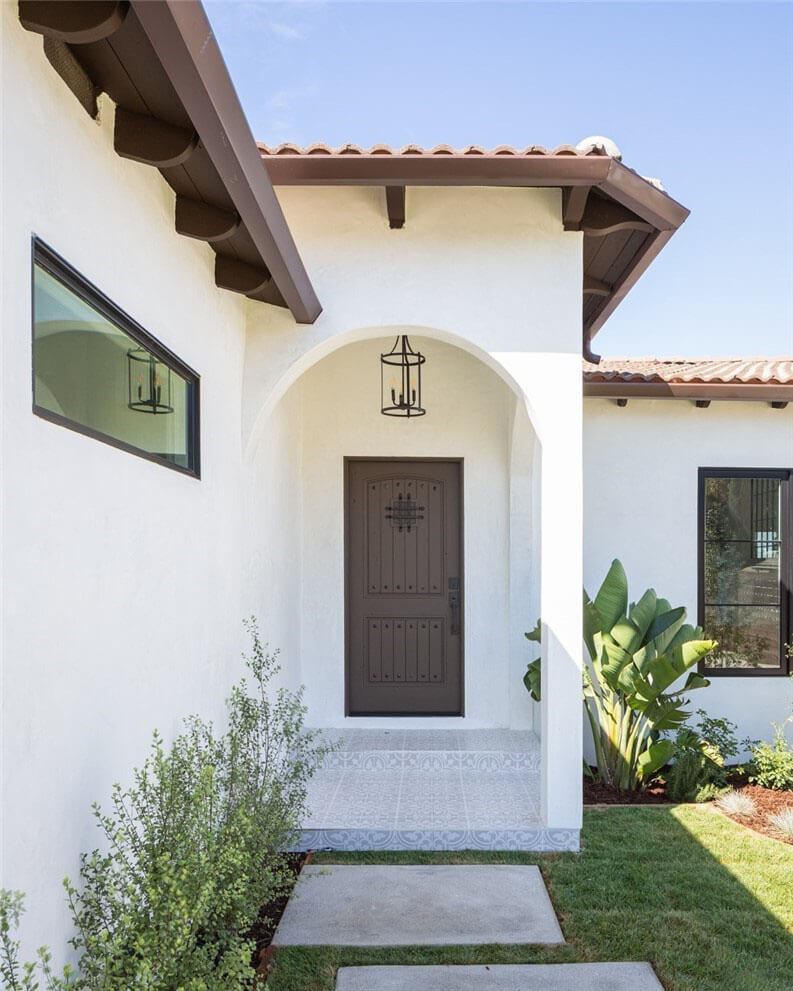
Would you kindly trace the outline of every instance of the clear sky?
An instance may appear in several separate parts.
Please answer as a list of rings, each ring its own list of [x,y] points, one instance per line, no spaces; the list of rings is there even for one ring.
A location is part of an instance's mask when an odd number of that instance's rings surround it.
[[[793,355],[793,3],[663,3],[342,2],[207,0],[206,8],[257,140],[268,142],[388,144],[514,145],[575,143],[586,135],[605,134],[618,143],[625,163],[642,174],[661,178],[668,192],[692,210],[691,215],[597,336],[595,348],[604,354]]]

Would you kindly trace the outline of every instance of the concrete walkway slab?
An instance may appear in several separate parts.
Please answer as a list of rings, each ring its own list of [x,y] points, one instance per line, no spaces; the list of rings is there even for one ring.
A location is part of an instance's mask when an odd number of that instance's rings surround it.
[[[312,865],[303,869],[273,939],[273,945],[333,945],[377,947],[411,945],[424,945],[564,943],[564,938],[537,866],[483,865],[469,866],[443,865],[422,866]]]
[[[649,963],[619,963],[550,964],[544,965],[400,966],[345,967],[338,971],[336,991],[664,991]]]

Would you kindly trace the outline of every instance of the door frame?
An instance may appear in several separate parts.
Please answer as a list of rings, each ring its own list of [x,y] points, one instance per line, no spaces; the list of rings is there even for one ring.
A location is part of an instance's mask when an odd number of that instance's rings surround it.
[[[343,514],[344,650],[344,718],[370,718],[374,719],[411,718],[438,718],[443,719],[464,718],[466,713],[465,668],[466,593],[465,570],[465,514],[464,491],[464,457],[360,456],[343,456],[343,472],[344,476],[343,493],[344,508]],[[453,463],[459,465],[459,501],[460,509],[459,532],[459,556],[461,589],[460,658],[460,713],[452,715],[440,715],[428,713],[359,716],[350,712],[349,686],[350,682],[350,548],[349,494],[350,482],[350,464],[362,462],[441,463]]]

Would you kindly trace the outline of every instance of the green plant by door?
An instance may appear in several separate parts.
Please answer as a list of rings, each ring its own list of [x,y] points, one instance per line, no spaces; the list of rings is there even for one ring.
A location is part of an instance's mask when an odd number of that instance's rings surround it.
[[[716,641],[703,639],[703,629],[687,624],[685,607],[674,608],[649,588],[636,603],[628,603],[628,581],[621,562],[614,560],[594,600],[583,591],[583,634],[589,660],[583,668],[583,697],[585,710],[591,726],[599,775],[604,782],[624,790],[634,790],[645,785],[674,754],[674,742],[661,734],[678,729],[688,718],[686,692],[709,685],[709,680],[691,669],[717,646]],[[530,663],[523,681],[533,699],[540,701],[541,662],[539,658]],[[534,630],[526,634],[528,639],[540,643],[541,629],[539,620]],[[672,687],[687,673],[686,681],[678,687]]]

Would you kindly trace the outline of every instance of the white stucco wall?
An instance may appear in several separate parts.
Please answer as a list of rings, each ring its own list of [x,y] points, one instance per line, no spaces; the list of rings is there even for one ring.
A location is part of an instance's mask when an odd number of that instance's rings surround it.
[[[244,350],[245,302],[214,287],[212,253],[208,246],[176,236],[173,194],[156,171],[115,156],[112,141],[113,107],[104,100],[100,124],[89,118],[44,58],[41,38],[21,29],[15,3],[2,3],[2,266],[2,573],[3,591],[2,658],[2,885],[25,890],[29,908],[23,931],[25,949],[46,942],[61,954],[68,925],[60,879],[77,874],[79,853],[98,843],[89,803],[107,799],[112,782],[125,779],[143,757],[154,726],[169,736],[187,712],[218,716],[228,687],[240,669],[241,496],[240,399]],[[201,375],[202,477],[200,482],[40,419],[31,413],[31,236],[35,232]]]
[[[773,410],[768,404],[715,402],[703,410],[686,401],[632,401],[622,409],[614,401],[589,399],[584,402],[584,571],[586,588],[594,595],[613,558],[618,557],[625,566],[635,599],[650,585],[675,605],[686,605],[691,622],[697,617],[697,483],[699,467],[789,468],[793,463],[793,409]],[[714,677],[709,688],[691,693],[692,709],[704,708],[713,716],[727,717],[737,724],[739,737],[771,738],[771,721],[782,721],[791,711],[793,688],[789,680],[776,677],[738,678]]]
[[[296,327],[288,314],[251,305],[246,362],[244,416],[245,443],[268,404],[313,363],[338,345],[341,334],[347,342],[372,337],[372,328],[425,328],[432,328],[433,335],[470,342],[485,353],[516,352],[580,354],[581,235],[562,230],[560,190],[452,187],[410,188],[407,192],[407,220],[403,230],[389,229],[382,187],[277,187],[277,194],[324,310],[313,325]]]
[[[260,616],[282,589],[297,590],[279,612],[293,616],[293,604],[300,602],[299,643],[291,621],[281,634],[298,649],[300,680],[305,683],[311,723],[321,726],[523,726],[531,725],[532,706],[521,681],[528,653],[515,656],[510,647],[532,623],[539,606],[539,588],[531,582],[532,562],[538,555],[531,528],[531,469],[533,436],[526,422],[513,455],[527,462],[520,488],[511,494],[512,424],[516,406],[515,395],[497,375],[466,352],[429,338],[411,339],[427,358],[422,386],[428,415],[409,421],[379,415],[379,354],[394,343],[389,339],[373,340],[339,349],[306,372],[276,406],[257,445],[251,479],[253,570]],[[416,457],[463,458],[464,491],[465,657],[465,717],[460,719],[344,719],[344,461],[345,457]],[[519,546],[511,553],[511,527],[514,519]],[[514,596],[509,593],[510,573],[516,575]],[[299,477],[294,476],[296,458],[300,463]]]
[[[2,884],[26,891],[29,909],[22,935],[25,948],[46,940],[58,953],[69,930],[60,879],[77,873],[79,853],[98,842],[88,807],[141,762],[153,727],[170,736],[189,711],[217,717],[230,682],[240,670],[241,616],[257,613],[264,636],[283,651],[286,682],[307,681],[313,722],[336,722],[343,685],[341,542],[343,454],[462,456],[466,463],[467,711],[471,725],[526,725],[531,711],[520,684],[522,633],[541,609],[547,621],[548,697],[556,702],[543,801],[548,825],[577,828],[581,795],[574,792],[581,747],[565,706],[577,693],[580,565],[580,475],[551,454],[550,439],[559,430],[575,466],[580,448],[580,321],[581,235],[561,230],[559,190],[410,189],[406,229],[389,231],[381,189],[280,189],[278,193],[324,310],[313,327],[297,327],[289,313],[216,290],[210,248],[175,235],[173,194],[156,171],[115,156],[112,143],[113,107],[104,99],[100,122],[91,121],[43,56],[41,39],[19,27],[16,4],[2,4],[2,470],[2,751]],[[35,232],[201,376],[202,478],[197,481],[40,419],[31,413],[30,238]],[[367,344],[327,359],[355,383],[349,403],[329,421],[320,358],[341,345],[407,328],[431,328],[427,352],[448,357],[427,367],[427,394],[436,405],[419,434],[398,433],[405,425],[384,420],[357,386],[371,371]],[[327,639],[316,621],[320,608],[330,623]],[[551,552],[540,563],[542,533]]]

